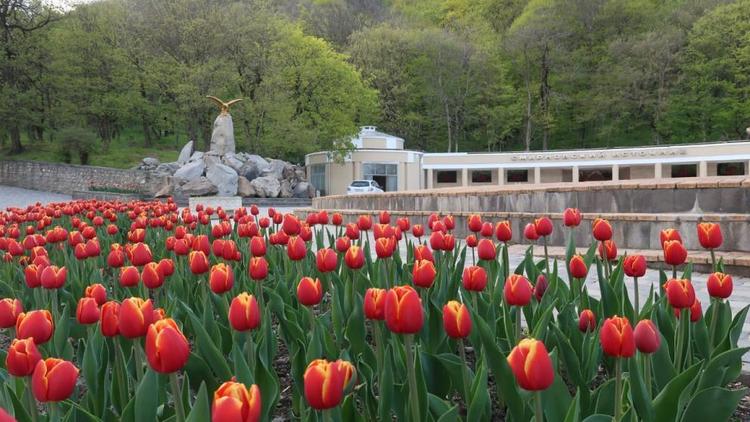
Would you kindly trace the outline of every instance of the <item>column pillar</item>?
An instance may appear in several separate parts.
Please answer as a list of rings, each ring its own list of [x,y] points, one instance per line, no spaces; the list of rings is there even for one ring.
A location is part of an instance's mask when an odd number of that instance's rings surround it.
[[[698,177],[707,177],[708,175],[708,171],[707,162],[705,161],[700,161],[698,164]]]
[[[541,168],[539,167],[534,167],[534,183],[536,184],[540,184],[541,182]]]
[[[468,170],[467,168],[463,168],[461,171],[461,185],[463,186],[467,186],[469,185],[468,174]]]
[[[657,179],[661,179],[662,177],[662,164],[660,163],[655,163],[654,172],[654,178]]]
[[[433,173],[433,169],[429,168],[431,169],[427,169],[427,175],[426,186],[428,189],[432,189],[433,187],[434,176]]]
[[[579,167],[577,166],[573,166],[572,169],[572,182],[574,183],[578,183],[579,181]]]
[[[506,181],[505,178],[506,178],[505,169],[503,168],[498,168],[497,171],[497,184],[500,185],[504,185]]]
[[[612,180],[614,181],[618,181],[619,179],[619,166],[618,164],[614,164],[612,167]]]

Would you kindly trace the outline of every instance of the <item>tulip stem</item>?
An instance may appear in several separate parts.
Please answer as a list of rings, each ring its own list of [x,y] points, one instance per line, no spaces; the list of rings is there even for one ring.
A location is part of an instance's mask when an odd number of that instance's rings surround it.
[[[644,369],[644,382],[645,382],[649,400],[652,399],[651,363],[650,354],[642,354],[642,361]]]
[[[411,420],[418,422],[420,421],[421,417],[419,409],[419,398],[417,394],[416,375],[415,371],[416,357],[412,349],[413,343],[413,334],[407,334],[405,337],[405,343],[407,358],[408,380],[409,384],[410,400],[409,398],[412,412],[412,416]]]
[[[464,399],[466,404],[469,405],[470,389],[469,364],[466,358],[464,340],[459,338],[459,350],[460,356],[463,362],[462,374],[464,391]]]
[[[677,279],[677,269],[676,265],[674,265],[672,266],[673,272],[673,278],[676,279]]]
[[[144,375],[143,362],[143,353],[142,347],[139,341],[139,339],[135,339],[133,343],[134,343],[134,348],[133,352],[134,356],[137,378],[137,381],[140,382]]]
[[[326,422],[333,421],[332,410],[333,409],[324,409],[326,410],[322,410],[323,421]]]
[[[255,350],[255,346],[252,335],[252,330],[248,330],[246,336],[246,341],[245,346],[248,357],[248,364],[254,376],[255,373],[256,363]]]
[[[719,299],[713,300],[712,297],[713,302],[711,315],[710,332],[710,346],[713,351],[713,347],[714,349],[715,333],[717,324],[718,314],[718,309],[721,302]]]
[[[633,277],[634,283],[634,291],[635,317],[636,323],[639,319],[639,298],[638,281],[638,277]]]
[[[49,420],[51,422],[56,422],[61,420],[60,416],[58,413],[58,404],[55,402],[48,402],[47,405]]]
[[[520,342],[522,335],[521,319],[522,317],[522,309],[519,305],[519,307],[516,307],[517,312],[516,317],[516,342]]]
[[[172,372],[169,376],[172,390],[177,422],[185,422],[185,416],[184,409],[182,405],[180,387],[176,372]]]
[[[614,422],[619,422],[622,416],[622,358],[616,358],[615,371],[616,378],[615,381],[615,397],[614,418]]]
[[[535,418],[536,422],[543,422],[544,420],[544,416],[543,412],[541,395],[541,391],[537,391],[534,393],[535,403]]]
[[[546,272],[546,276],[548,283],[550,280],[550,269],[549,264],[548,251],[547,236],[543,236],[543,242],[545,258]]]
[[[710,249],[710,253],[712,264],[712,271],[716,272],[717,271],[718,271],[716,264],[716,261],[714,249]]]
[[[689,330],[690,316],[690,308],[682,308],[680,317],[679,321],[679,325],[677,335],[677,343],[675,346],[676,355],[675,358],[675,368],[678,373],[682,371],[683,363],[683,356],[685,353],[683,348],[686,337],[686,331]]]
[[[28,383],[28,388],[27,397],[30,417],[32,422],[36,422],[38,419],[38,410],[35,398],[34,398],[32,390],[32,381],[31,377],[27,377]]]

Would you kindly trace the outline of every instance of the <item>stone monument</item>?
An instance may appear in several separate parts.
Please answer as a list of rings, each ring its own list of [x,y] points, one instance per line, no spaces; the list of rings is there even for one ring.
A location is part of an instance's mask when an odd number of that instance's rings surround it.
[[[233,124],[232,118],[229,112],[229,108],[236,103],[242,101],[242,99],[236,99],[225,102],[214,96],[206,96],[220,106],[220,113],[216,118],[213,124],[213,128],[210,143],[210,151],[216,152],[221,157],[227,153],[235,154],[235,144]]]

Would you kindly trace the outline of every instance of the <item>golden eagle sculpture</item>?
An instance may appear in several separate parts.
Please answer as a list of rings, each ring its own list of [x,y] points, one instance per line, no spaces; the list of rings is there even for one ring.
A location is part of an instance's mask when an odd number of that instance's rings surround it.
[[[242,98],[234,99],[226,102],[214,96],[209,95],[206,97],[216,103],[219,107],[222,114],[229,114],[229,110],[231,106],[243,100]]]

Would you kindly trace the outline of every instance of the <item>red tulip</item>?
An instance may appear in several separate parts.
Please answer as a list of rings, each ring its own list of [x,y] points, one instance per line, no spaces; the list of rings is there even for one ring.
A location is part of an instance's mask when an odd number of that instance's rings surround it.
[[[360,215],[358,218],[357,223],[357,227],[362,231],[367,231],[371,229],[372,225],[372,217],[369,215]]]
[[[18,317],[23,311],[23,307],[21,301],[18,299],[5,298],[0,301],[0,328],[8,328],[13,327],[17,324]]]
[[[113,301],[109,301],[102,305],[100,316],[100,327],[102,334],[106,337],[113,337],[119,335],[119,318],[121,306],[119,302]]]
[[[145,353],[150,366],[155,371],[161,373],[170,373],[178,371],[184,367],[188,360],[190,355],[190,347],[186,338],[173,319],[167,318],[156,321],[150,325],[146,336],[145,347]]]
[[[699,241],[702,247],[706,249],[715,249],[720,247],[723,242],[723,237],[720,225],[718,224],[706,222],[702,222],[698,224],[697,229]]]
[[[32,375],[32,392],[37,401],[42,402],[58,402],[68,399],[72,394],[75,387],[79,372],[78,368],[70,362],[61,359],[51,358],[38,361]]]
[[[512,349],[507,358],[508,363],[520,387],[529,391],[538,391],[545,390],[550,387],[554,380],[554,371],[549,354],[544,344],[538,340],[528,338],[520,341],[518,345]]]
[[[336,252],[329,248],[322,248],[317,251],[316,256],[316,263],[318,271],[322,273],[330,272],[336,270],[338,262],[338,258]]]
[[[102,305],[106,302],[107,294],[105,287],[101,284],[96,283],[86,287],[85,292],[86,297],[94,298],[97,304],[98,305]]]
[[[443,250],[447,252],[449,252],[453,250],[455,246],[455,237],[451,234],[447,234],[444,236],[443,243]]]
[[[350,223],[346,225],[345,234],[350,240],[355,240],[359,239],[359,233],[360,229],[357,225],[353,223]]]
[[[282,230],[290,236],[295,236],[299,234],[301,229],[301,225],[299,219],[293,214],[285,214],[283,218]]]
[[[544,274],[539,274],[533,289],[533,294],[537,301],[537,302],[541,302],[542,298],[548,287],[548,282]]]
[[[494,243],[489,239],[484,238],[480,240],[477,247],[478,256],[480,260],[484,260],[491,261],[495,260],[496,256],[496,249]]]
[[[150,299],[144,301],[143,299],[135,297],[124,299],[120,308],[119,319],[119,330],[122,336],[131,339],[142,337],[146,335],[148,327],[153,321],[153,306]]]
[[[359,246],[353,245],[348,248],[345,255],[344,260],[347,266],[351,269],[356,270],[362,268],[364,265],[364,254],[362,250]]]
[[[626,275],[630,277],[641,277],[645,275],[646,269],[646,261],[644,255],[629,255],[624,258],[623,265],[623,269]]]
[[[612,261],[616,260],[617,256],[617,248],[615,242],[612,240],[607,240],[600,243],[598,247],[598,251],[601,258],[608,261]]]
[[[368,288],[365,294],[364,301],[364,312],[367,319],[376,320],[385,320],[384,308],[387,291],[385,289],[373,288]]]
[[[32,288],[41,287],[41,278],[40,278],[43,268],[39,267],[35,264],[30,264],[24,268],[25,284],[26,282],[27,287]]]
[[[467,219],[467,226],[470,232],[477,233],[481,231],[482,226],[483,222],[482,221],[481,216],[480,216],[476,214],[471,214]]]
[[[412,226],[412,235],[418,239],[424,236],[424,227],[420,224],[416,224]]]
[[[680,265],[684,263],[687,257],[687,251],[684,246],[680,241],[674,240],[668,240],[663,243],[664,260],[666,264],[674,266]]]
[[[156,289],[162,286],[164,282],[164,276],[159,268],[159,264],[155,262],[150,262],[144,265],[141,278],[145,287],[149,289]]]
[[[9,374],[16,377],[23,377],[31,375],[36,365],[42,357],[35,344],[32,338],[26,338],[24,339],[13,339],[8,350],[6,358],[6,367]]]
[[[395,333],[408,334],[413,334],[419,332],[422,327],[424,318],[422,304],[418,294],[411,286],[398,286],[389,290],[386,295],[384,310],[386,324],[389,330]]]
[[[593,312],[589,309],[585,309],[581,311],[579,316],[578,325],[579,331],[584,332],[592,332],[595,330],[597,323],[596,318]]]
[[[445,234],[439,231],[435,231],[430,234],[429,241],[430,247],[434,250],[445,250]]]
[[[695,293],[691,282],[686,279],[670,279],[665,283],[664,287],[668,301],[672,307],[680,309],[692,306],[695,300]]]
[[[354,382],[356,371],[352,364],[346,361],[340,360],[333,362],[329,362],[323,359],[316,359],[309,364],[303,376],[305,397],[310,406],[315,409],[320,410],[329,409],[335,407],[342,401],[345,391],[350,384]]]
[[[680,234],[677,230],[672,228],[661,230],[660,235],[660,242],[663,247],[665,242],[670,240],[675,241],[682,243],[682,239]]]
[[[42,344],[47,342],[51,338],[54,331],[54,324],[51,313],[47,310],[35,310],[19,314],[16,323],[16,338],[22,339],[31,337],[36,344]]]
[[[427,288],[431,287],[437,274],[434,265],[431,261],[427,260],[419,260],[414,263],[412,277],[413,275],[413,281],[415,285],[420,287]]]
[[[392,256],[396,247],[396,242],[395,237],[384,237],[382,238],[378,238],[375,242],[375,248],[377,257],[381,259],[385,259]]]
[[[553,223],[547,216],[535,219],[534,224],[537,234],[542,237],[548,236],[552,234],[553,230]]]
[[[191,272],[196,275],[203,274],[209,271],[209,262],[206,254],[202,251],[198,250],[199,251],[194,250],[189,253],[188,260],[189,267]]]
[[[465,238],[465,242],[468,248],[474,248],[478,246],[478,241],[475,235],[474,234],[470,234]]]
[[[472,321],[468,309],[465,305],[453,300],[447,303],[443,308],[443,322],[444,328],[448,336],[452,338],[464,338],[468,336],[472,329]]]
[[[525,306],[530,302],[533,288],[528,279],[521,275],[517,274],[510,274],[506,280],[504,288],[504,297],[509,306]]]
[[[298,261],[304,259],[306,255],[307,249],[304,240],[300,237],[296,236],[292,236],[287,243],[287,255],[290,259],[294,261]]]
[[[267,249],[266,243],[264,238],[259,236],[251,237],[250,244],[250,249],[252,256],[256,257],[261,256],[265,256]]]
[[[262,403],[261,402],[261,393],[259,387],[253,383],[250,388],[246,388],[245,385],[234,381],[234,380],[225,382],[215,391],[212,407],[212,422],[224,422],[228,421],[249,422],[256,422],[261,420]]]
[[[414,260],[417,261],[422,260],[426,260],[430,261],[434,263],[434,257],[431,250],[425,245],[416,245],[413,250]]]
[[[137,286],[140,280],[140,275],[137,268],[133,266],[127,266],[123,267],[120,267],[120,271],[119,280],[121,286],[126,287],[130,287]]]
[[[600,242],[608,240],[612,238],[613,233],[612,228],[609,222],[605,219],[600,218],[596,218],[592,224],[592,233],[595,239]]]
[[[141,266],[147,263],[152,261],[152,254],[150,249],[148,245],[143,243],[137,243],[129,249],[129,257],[132,265],[137,266]]]
[[[580,211],[576,208],[566,208],[563,213],[563,222],[565,226],[570,227],[576,227],[581,223],[582,217]]]
[[[300,281],[297,287],[297,298],[300,303],[305,306],[313,306],[320,303],[323,294],[322,285],[319,279],[314,279],[310,277],[303,277]]]
[[[84,325],[93,324],[99,321],[100,315],[100,311],[97,303],[94,298],[83,297],[79,300],[76,311],[76,315],[78,323]]]
[[[707,285],[709,295],[716,298],[725,299],[731,295],[733,290],[733,280],[730,275],[719,272],[715,272],[708,276]]]
[[[540,237],[536,230],[536,228],[534,224],[533,223],[529,223],[525,226],[524,231],[524,237],[528,240],[536,240]]]
[[[652,321],[647,319],[639,321],[634,330],[634,336],[636,347],[641,353],[650,354],[655,352],[660,348],[661,337],[658,331]]]
[[[163,276],[167,277],[171,276],[174,272],[175,268],[173,260],[169,258],[162,258],[158,263],[158,269]]]
[[[268,264],[264,257],[251,257],[249,263],[249,274],[252,279],[257,281],[265,279],[269,273]]]
[[[633,330],[627,318],[615,316],[605,320],[600,331],[600,343],[605,354],[612,357],[622,357],[627,358],[632,356],[635,352],[635,344]]]
[[[348,237],[340,237],[336,239],[335,246],[337,252],[342,253],[346,252],[352,243]]]
[[[57,266],[51,265],[45,267],[42,271],[40,277],[41,284],[43,288],[48,289],[58,289],[64,285],[67,277],[67,271],[66,267],[62,267],[58,268]]]
[[[233,299],[230,305],[229,313],[228,317],[230,324],[234,330],[243,331],[253,330],[259,326],[261,317],[259,308],[256,300],[254,296],[244,292]]]
[[[569,270],[572,278],[582,279],[587,278],[588,268],[582,255],[575,255],[571,257],[569,265]]]
[[[477,266],[472,266],[464,268],[462,276],[462,283],[465,290],[472,291],[483,291],[487,283],[487,274],[483,267]]]

